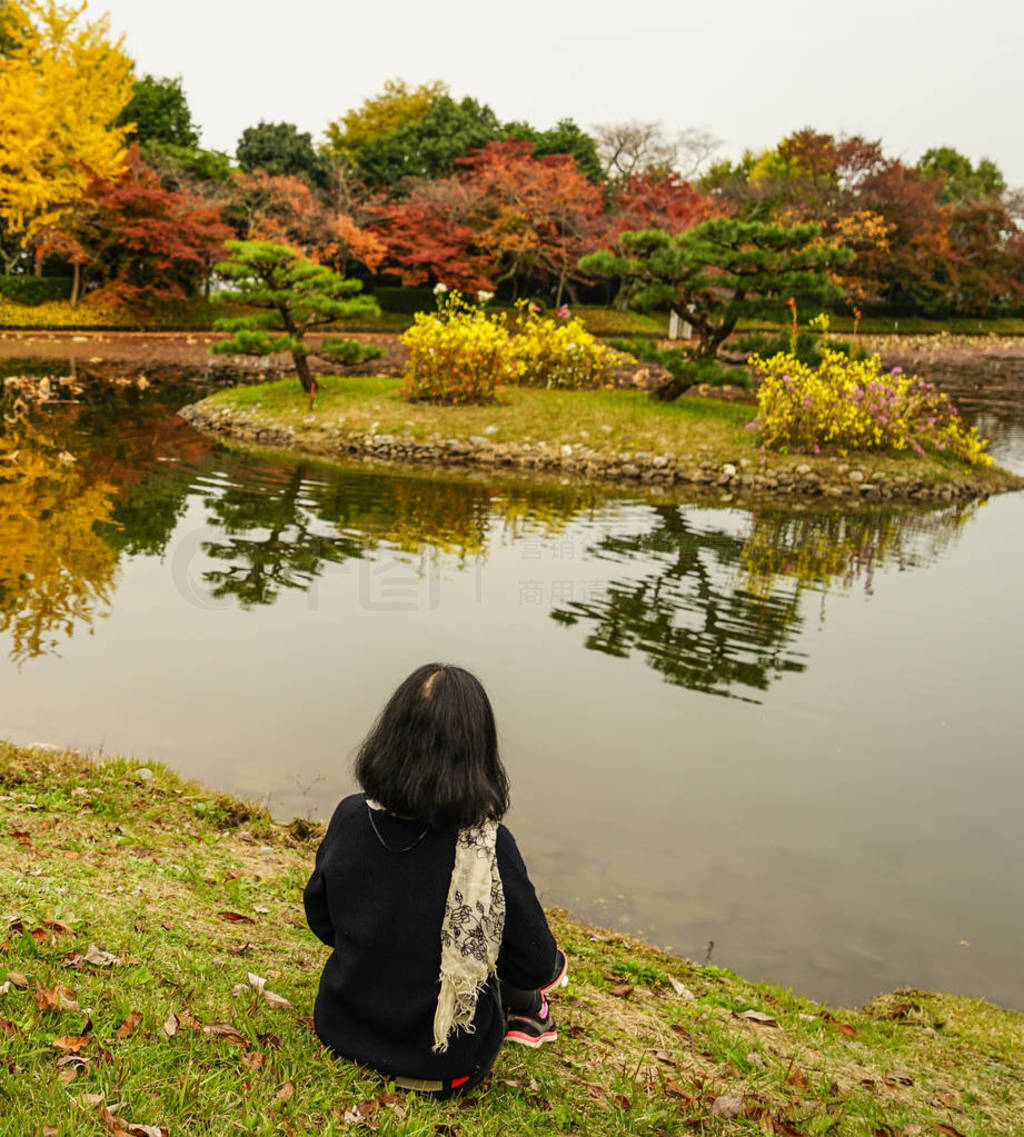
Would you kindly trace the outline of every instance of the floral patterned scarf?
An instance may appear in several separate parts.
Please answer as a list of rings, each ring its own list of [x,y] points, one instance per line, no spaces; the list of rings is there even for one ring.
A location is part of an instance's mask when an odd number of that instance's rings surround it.
[[[471,1033],[479,994],[496,966],[502,939],[505,917],[505,899],[496,856],[497,822],[486,821],[479,826],[459,830],[456,840],[454,865],[441,930],[440,990],[433,1024],[435,1053],[446,1052],[451,1034],[460,1029]]]

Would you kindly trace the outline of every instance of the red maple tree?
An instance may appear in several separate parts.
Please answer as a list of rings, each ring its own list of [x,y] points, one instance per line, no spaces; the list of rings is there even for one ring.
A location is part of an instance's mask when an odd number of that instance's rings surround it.
[[[232,232],[222,221],[218,211],[190,193],[164,190],[157,175],[141,158],[136,145],[128,151],[124,171],[114,179],[93,177],[80,204],[41,239],[40,249],[43,253],[58,252],[68,257],[104,295],[130,306],[144,306],[157,302],[179,300],[196,294],[214,262],[223,254],[223,242]]]

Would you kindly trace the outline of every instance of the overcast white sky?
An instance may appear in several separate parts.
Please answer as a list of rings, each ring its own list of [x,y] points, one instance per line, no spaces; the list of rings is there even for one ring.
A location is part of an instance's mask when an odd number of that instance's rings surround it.
[[[1024,5],[1018,0],[861,0],[841,4],[822,0],[647,1],[636,3],[518,0],[498,5],[482,0],[180,0],[90,0],[89,16],[107,12],[142,74],[181,75],[205,146],[233,153],[241,130],[259,121],[290,121],[319,138],[327,122],[379,90],[386,78],[400,76],[412,83],[443,78],[456,96],[470,95],[490,104],[502,119],[525,119],[543,128],[568,115],[584,126],[629,119],[660,120],[671,128],[705,127],[723,141],[726,156],[766,147],[800,126],[881,138],[887,152],[913,162],[931,145],[952,145],[975,160],[988,155],[1001,167],[1011,185],[1024,185]]]

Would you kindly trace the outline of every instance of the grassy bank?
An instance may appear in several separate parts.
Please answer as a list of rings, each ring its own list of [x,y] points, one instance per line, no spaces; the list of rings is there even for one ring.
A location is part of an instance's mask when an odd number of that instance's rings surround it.
[[[391,377],[325,376],[320,382],[315,409],[311,413],[295,379],[288,379],[219,391],[198,405],[203,415],[237,421],[243,438],[264,426],[284,427],[291,432],[291,447],[320,455],[343,450],[345,440],[393,439],[419,447],[457,441],[466,453],[487,451],[492,464],[511,454],[541,466],[544,456],[557,456],[569,473],[585,468],[620,469],[668,455],[671,469],[696,475],[702,462],[717,470],[734,464],[737,479],[755,489],[763,479],[794,476],[818,478],[823,486],[894,485],[900,478],[918,485],[964,482],[994,490],[1024,486],[1000,470],[971,469],[951,456],[934,453],[919,456],[909,451],[808,455],[760,454],[755,435],[745,428],[756,410],[750,405],[684,397],[670,403],[661,403],[636,390],[559,391],[510,388],[499,405],[450,407],[404,401],[399,394],[400,380]],[[848,479],[854,470],[862,476],[853,484]]]
[[[391,1092],[379,1080],[323,1053],[308,1024],[324,949],[305,928],[300,891],[310,869],[316,836],[307,825],[277,826],[259,809],[182,781],[161,767],[0,746],[0,1134],[73,1137],[118,1133],[323,1135],[356,1132],[453,1137],[472,1134],[786,1134],[991,1136],[1024,1132],[1024,1016],[974,1001],[912,991],[894,992],[858,1012],[826,1008],[768,985],[751,984],[717,967],[701,967],[553,913],[553,925],[570,958],[571,985],[555,999],[560,1041],[536,1053],[506,1046],[485,1093],[446,1106]],[[259,995],[248,973],[278,997]]]

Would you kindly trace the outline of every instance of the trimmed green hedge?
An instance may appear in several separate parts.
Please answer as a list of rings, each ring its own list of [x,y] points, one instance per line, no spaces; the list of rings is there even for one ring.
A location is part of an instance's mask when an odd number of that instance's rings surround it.
[[[414,287],[406,288],[398,286],[378,286],[372,292],[382,310],[390,312],[413,314],[420,311],[429,312],[434,311],[436,307],[435,297],[431,287]]]
[[[31,275],[0,275],[0,295],[15,302],[30,306],[37,306],[49,301],[70,299],[72,286],[72,278],[60,277],[39,277]]]

